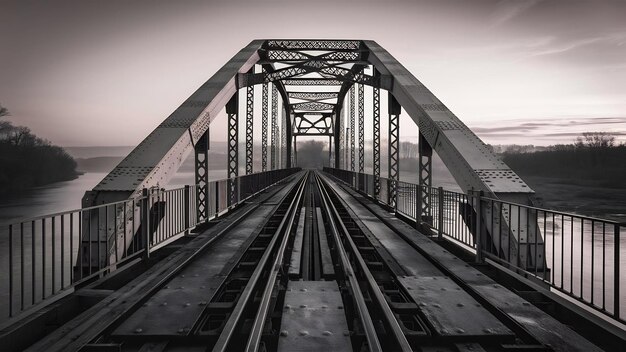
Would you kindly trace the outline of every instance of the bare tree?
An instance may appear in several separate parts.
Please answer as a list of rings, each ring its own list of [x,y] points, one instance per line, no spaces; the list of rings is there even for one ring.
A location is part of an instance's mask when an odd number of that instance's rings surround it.
[[[7,109],[1,105],[0,106],[0,117],[7,116],[11,115],[10,114],[8,110],[9,109]]]
[[[615,146],[615,137],[613,134],[606,132],[584,132],[582,136],[577,137],[575,142],[575,146],[579,148],[609,148]]]

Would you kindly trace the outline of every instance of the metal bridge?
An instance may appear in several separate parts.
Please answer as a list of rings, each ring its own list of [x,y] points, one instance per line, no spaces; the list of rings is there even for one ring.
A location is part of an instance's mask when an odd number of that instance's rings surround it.
[[[21,221],[1,228],[8,239],[8,254],[1,264],[3,268],[0,342],[4,350],[63,351],[495,351],[576,351],[625,350],[623,223],[538,208],[533,202],[534,192],[417,79],[376,42],[357,40],[256,40],[247,45],[184,102],[91,191],[86,192],[81,209]],[[411,184],[399,180],[399,116],[404,110],[419,127],[419,183]],[[208,180],[209,130],[212,121],[225,110],[228,121],[227,180]],[[297,136],[327,136],[329,141],[329,166],[321,170],[302,170],[295,165]],[[465,194],[432,187],[433,150],[440,156]],[[163,189],[190,152],[195,156],[195,184],[175,189]],[[381,106],[387,106],[387,154],[388,177],[381,177]],[[254,170],[255,107],[261,106],[261,170]],[[372,124],[372,155],[365,155],[365,124]],[[245,117],[245,151],[239,152],[239,116]],[[372,174],[365,174],[365,159],[372,160]],[[245,175],[238,175],[242,153]]]

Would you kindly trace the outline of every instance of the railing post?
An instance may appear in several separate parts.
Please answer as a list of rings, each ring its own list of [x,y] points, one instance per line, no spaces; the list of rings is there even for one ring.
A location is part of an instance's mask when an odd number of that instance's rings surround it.
[[[144,250],[144,258],[147,259],[150,257],[150,219],[149,212],[150,202],[149,200],[150,196],[147,188],[143,188],[142,191],[141,207],[142,237],[145,246]]]
[[[442,240],[443,233],[444,213],[444,196],[443,189],[442,187],[438,187],[438,210],[439,214],[438,221],[438,240]]]
[[[421,187],[423,186],[419,185],[416,185],[416,228],[419,229],[422,221],[422,191]]]
[[[483,239],[482,238],[482,205],[481,198],[483,195],[483,190],[473,192],[474,197],[476,204],[475,206],[476,218],[474,223],[476,228],[475,231],[476,256],[476,263],[483,263],[482,243]]]
[[[618,320],[620,320],[620,267],[620,232],[621,224],[617,222],[614,227],[614,285],[614,317]]]
[[[190,186],[185,184],[184,189],[184,200],[183,198],[184,206],[184,221],[185,235],[189,234],[190,220],[189,222],[190,214]],[[205,199],[205,203],[207,208],[206,214],[207,212],[207,219],[208,217],[208,202],[209,198],[208,195],[208,191]],[[208,190],[208,186],[207,189]]]

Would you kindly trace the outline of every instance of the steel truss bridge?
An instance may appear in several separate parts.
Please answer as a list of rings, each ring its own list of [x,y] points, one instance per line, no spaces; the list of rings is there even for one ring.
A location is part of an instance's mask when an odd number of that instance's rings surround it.
[[[255,40],[241,50],[157,127],[125,159],[92,190],[85,193],[81,209],[21,221],[2,229],[8,239],[7,276],[0,286],[6,304],[0,308],[0,341],[6,350],[59,351],[465,351],[591,351],[623,349],[626,343],[622,260],[624,224],[536,207],[533,190],[416,78],[376,42],[364,40]],[[418,184],[402,182],[399,177],[399,119],[403,111],[419,126]],[[209,180],[209,131],[212,121],[224,111],[227,116],[227,179]],[[317,171],[297,168],[297,138],[301,136],[329,137],[329,167]],[[437,152],[465,194],[432,187],[432,151]],[[192,151],[195,159],[195,184],[175,189],[163,189]],[[261,128],[261,169],[254,170],[254,135]],[[371,125],[373,147],[366,157],[365,126]],[[386,106],[387,137],[381,137],[381,106]],[[381,176],[381,147],[386,151],[387,177]],[[240,152],[239,127],[245,128],[244,150]],[[372,160],[372,174],[365,174],[365,158]],[[255,116],[261,115],[261,126],[255,126]],[[246,174],[238,175],[242,163]]]

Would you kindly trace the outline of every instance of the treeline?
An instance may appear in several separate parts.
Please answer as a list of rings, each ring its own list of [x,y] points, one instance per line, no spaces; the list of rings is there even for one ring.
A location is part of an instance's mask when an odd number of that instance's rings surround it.
[[[574,144],[557,145],[548,147],[544,150],[532,152],[521,152],[517,150],[510,150],[502,153],[503,161],[519,174],[523,175],[559,178],[566,180],[570,183],[591,184],[604,187],[626,187],[626,144],[617,144],[612,134],[596,132],[589,132],[578,138]]]
[[[27,189],[56,182],[77,178],[76,161],[60,147],[53,145],[49,142],[36,136],[26,127],[13,125],[8,121],[0,121],[0,194],[17,193]],[[9,115],[5,108],[0,107],[0,117]]]

